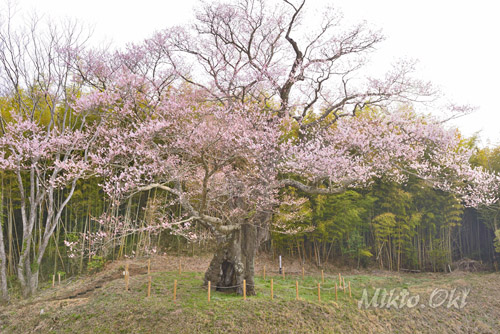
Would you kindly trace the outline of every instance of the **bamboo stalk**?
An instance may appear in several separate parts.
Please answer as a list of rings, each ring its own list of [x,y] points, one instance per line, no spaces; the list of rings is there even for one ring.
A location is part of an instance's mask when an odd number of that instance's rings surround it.
[[[211,281],[208,281],[208,302],[210,302],[211,288]]]
[[[148,261],[148,271],[147,272],[149,276],[150,274],[151,261],[149,258]]]
[[[324,283],[324,270],[321,270],[322,283]]]

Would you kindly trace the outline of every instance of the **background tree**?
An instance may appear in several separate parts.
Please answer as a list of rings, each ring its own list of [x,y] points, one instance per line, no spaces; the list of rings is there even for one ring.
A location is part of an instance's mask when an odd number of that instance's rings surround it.
[[[21,284],[23,295],[27,296],[37,290],[39,269],[44,253],[61,217],[63,211],[74,192],[77,180],[83,177],[88,169],[88,149],[92,142],[91,135],[86,122],[86,114],[75,114],[71,107],[82,88],[73,78],[67,49],[81,45],[83,31],[77,25],[69,23],[60,30],[50,24],[45,26],[36,17],[29,24],[16,26],[11,15],[3,18],[0,34],[0,77],[2,88],[9,105],[2,110],[0,146],[0,168],[15,175],[19,192],[22,227],[22,240],[17,267],[17,276]],[[3,260],[0,265],[6,266]]]

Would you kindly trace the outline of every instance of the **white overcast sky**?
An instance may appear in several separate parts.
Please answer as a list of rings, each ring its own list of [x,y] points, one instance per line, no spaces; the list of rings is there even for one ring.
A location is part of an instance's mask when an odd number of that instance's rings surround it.
[[[329,5],[336,6],[342,10],[346,19],[353,22],[365,20],[382,30],[387,39],[379,47],[373,63],[382,67],[402,57],[419,59],[418,77],[430,80],[444,92],[450,101],[463,104],[467,103],[479,107],[478,111],[453,122],[467,137],[479,131],[482,145],[500,145],[500,106],[496,99],[500,94],[500,21],[498,17],[500,3],[493,0],[479,0],[473,1],[451,0],[309,0],[309,4],[318,7]],[[111,40],[119,46],[129,42],[137,42],[150,35],[155,31],[174,25],[186,23],[193,18],[192,10],[199,0],[87,0],[83,1],[67,0],[16,0],[21,10],[32,10],[55,19],[62,17],[76,18],[94,26],[94,38]]]

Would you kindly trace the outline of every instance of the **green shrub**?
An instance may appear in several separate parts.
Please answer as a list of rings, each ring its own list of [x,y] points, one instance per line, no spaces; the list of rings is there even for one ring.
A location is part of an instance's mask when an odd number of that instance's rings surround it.
[[[87,270],[90,272],[97,272],[103,269],[105,261],[103,257],[101,256],[94,255],[88,263],[87,266]]]

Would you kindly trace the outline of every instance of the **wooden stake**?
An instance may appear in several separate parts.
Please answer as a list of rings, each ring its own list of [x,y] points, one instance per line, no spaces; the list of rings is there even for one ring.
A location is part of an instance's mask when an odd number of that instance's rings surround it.
[[[246,280],[243,280],[243,299],[246,300]]]
[[[125,269],[125,290],[128,291],[129,289],[129,265],[127,262]]]
[[[152,280],[151,276],[148,276],[148,288],[147,297],[150,297],[151,293],[151,278]]]
[[[211,281],[208,281],[208,302],[210,302],[211,287]]]
[[[322,282],[323,284],[324,282],[324,272],[325,271],[321,270]]]
[[[148,271],[147,272],[149,276],[150,274],[150,259],[148,259]]]
[[[317,284],[318,294],[318,301],[321,301],[320,288],[320,283]]]
[[[344,296],[346,293],[345,278],[344,279],[343,277],[343,286]]]
[[[265,281],[266,275],[266,267],[264,264],[263,273],[263,278]]]
[[[61,282],[61,275],[62,274],[58,273],[58,283],[60,286]]]
[[[302,267],[302,280],[304,280],[304,267]]]
[[[174,280],[174,288],[173,297],[173,301],[176,301],[177,285],[177,280]]]
[[[300,299],[299,298],[298,282],[299,281],[296,281],[296,300]]]
[[[283,265],[282,270],[282,276],[284,280],[285,278],[285,268]]]
[[[53,275],[52,287],[55,287],[55,275]]]
[[[337,294],[337,283],[335,283],[335,301],[339,300],[338,299]]]
[[[349,292],[349,297],[352,298],[351,291],[351,283],[349,280],[348,284]]]
[[[270,282],[271,284],[271,300],[275,299],[274,298],[273,287],[273,280],[272,278]]]

